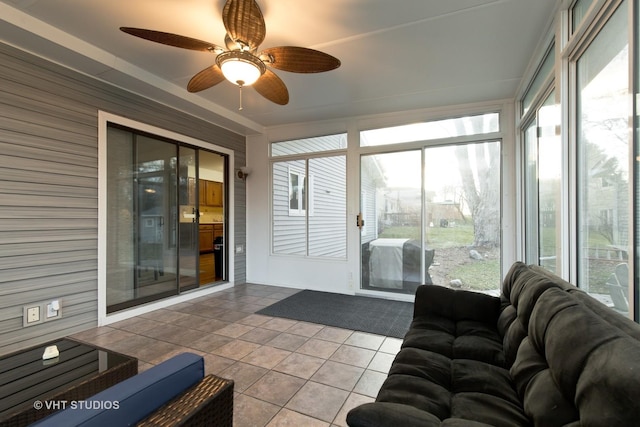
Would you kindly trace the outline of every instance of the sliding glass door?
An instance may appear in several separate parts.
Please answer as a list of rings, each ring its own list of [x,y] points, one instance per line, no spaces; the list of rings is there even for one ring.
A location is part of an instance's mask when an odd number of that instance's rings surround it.
[[[226,277],[224,234],[227,203],[224,178],[227,174],[226,156],[126,128],[108,125],[107,137],[107,312],[113,312],[171,296],[205,285],[224,281]]]
[[[361,254],[361,290],[414,294],[418,285],[431,284],[498,294],[500,283],[501,231],[501,152],[499,140],[468,143],[432,146],[409,150],[361,156],[361,185],[360,218]]]

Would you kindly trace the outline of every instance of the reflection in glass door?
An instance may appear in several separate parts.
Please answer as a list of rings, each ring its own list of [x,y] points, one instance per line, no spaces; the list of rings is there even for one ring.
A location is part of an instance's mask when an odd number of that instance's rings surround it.
[[[197,154],[195,149],[184,146],[179,146],[179,191],[178,195],[179,213],[179,285],[181,291],[197,287],[199,282],[198,232],[199,225],[197,179]]]

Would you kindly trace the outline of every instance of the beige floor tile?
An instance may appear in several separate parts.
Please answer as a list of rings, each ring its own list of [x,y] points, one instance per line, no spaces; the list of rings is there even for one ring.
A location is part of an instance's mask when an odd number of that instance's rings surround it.
[[[237,362],[221,372],[219,376],[228,379],[232,379],[234,382],[234,391],[241,393],[252,385],[268,372],[267,369],[241,362]]]
[[[215,349],[211,353],[227,358],[236,360],[240,360],[261,346],[258,344],[240,340],[234,340]]]
[[[165,324],[142,333],[140,334],[175,344],[185,346],[189,346],[194,342],[202,338],[203,333],[200,331],[172,325],[167,325]]]
[[[331,327],[325,327],[314,336],[314,338],[340,343],[340,344],[344,343],[353,332],[354,331],[339,328]]]
[[[322,384],[309,381],[298,391],[285,407],[292,410],[330,423],[335,417],[346,400],[349,394],[347,391],[342,390]]]
[[[326,422],[313,418],[285,408],[283,408],[269,423],[266,427],[328,427],[330,424]]]
[[[331,357],[330,360],[365,368],[368,366],[376,352],[367,349],[345,345],[341,345]]]
[[[211,334],[206,334],[199,339],[191,343],[190,346],[195,349],[210,353],[223,346],[233,341],[232,338],[210,333]]]
[[[312,381],[349,391],[353,389],[363,373],[365,369],[354,366],[331,361],[327,361],[322,367],[318,369],[314,375],[309,379]]]
[[[356,407],[366,403],[373,402],[374,400],[373,398],[354,393],[351,393],[348,397],[344,404],[337,415],[333,421],[333,425],[340,427],[348,427],[346,420],[346,416],[350,410]]]
[[[244,361],[243,362],[269,369],[274,367],[292,353],[292,352],[268,346],[263,346],[258,348],[240,360]]]
[[[188,317],[188,313],[184,313],[167,309],[159,309],[153,311],[149,313],[142,314],[140,317],[165,323],[173,324],[180,319]]]
[[[292,351],[296,350],[309,339],[303,336],[286,333],[281,333],[268,342],[268,345],[286,350]]]
[[[284,406],[291,398],[306,382],[304,379],[274,371],[269,371],[243,393],[280,406]]]
[[[292,353],[279,364],[274,367],[274,370],[296,376],[301,378],[308,379],[325,363],[325,360],[316,357],[304,355],[296,353]]]
[[[262,298],[258,296],[246,295],[239,298],[238,297],[238,301],[243,302],[241,303],[255,304],[260,302]]]
[[[267,425],[271,420],[279,411],[280,407],[276,405],[248,396],[240,394],[234,396],[233,425],[235,427],[257,427]]]
[[[238,311],[230,310],[218,316],[216,316],[216,319],[228,322],[237,322],[250,314],[244,312]]]
[[[168,355],[180,352],[183,348],[177,345],[162,341],[155,340],[147,341],[151,339],[145,337],[146,340],[133,339],[129,340],[133,343],[130,348],[126,349],[124,353],[135,357],[142,361],[151,362],[166,359]]]
[[[139,334],[152,329],[158,326],[164,325],[164,323],[148,319],[138,317],[135,317],[111,324],[110,327],[130,332]]]
[[[340,346],[340,344],[334,342],[328,341],[312,338],[306,342],[296,350],[296,352],[326,359],[330,358],[333,354]]]
[[[368,370],[366,370],[361,377],[356,385],[353,390],[356,393],[374,398],[376,397],[383,383],[387,379],[387,374],[382,374],[384,373]]]
[[[235,363],[237,362],[234,360],[211,354],[204,354],[203,356],[205,364],[205,375],[213,374],[220,376],[223,371]]]
[[[281,332],[285,331],[296,324],[298,322],[293,320],[280,318],[274,318],[261,325],[261,327],[268,329],[276,330]]]
[[[260,310],[264,308],[264,306],[263,305],[248,303],[240,303],[242,304],[238,305],[237,310],[248,314],[253,314]]]
[[[395,358],[395,355],[379,352],[377,352],[368,366],[368,369],[380,372],[386,374],[388,374],[390,368]]]
[[[105,343],[98,343],[99,347],[103,345],[111,350],[133,356],[133,352],[138,349],[145,346],[151,345],[159,341],[158,340],[140,335],[128,333],[128,332],[118,330],[115,332],[102,335],[98,337],[109,341]],[[121,338],[126,335],[126,340]],[[118,336],[116,341],[115,339],[117,334]]]
[[[226,336],[233,338],[237,338],[249,332],[254,329],[254,327],[240,324],[236,323],[232,323],[216,331],[216,334]]]
[[[80,341],[94,343],[98,338],[100,336],[117,330],[112,327],[108,326],[104,326],[98,327],[93,328],[71,335],[70,337]]]
[[[189,322],[186,327],[192,328],[206,333],[212,333],[229,325],[231,323],[215,319],[199,318],[200,320],[196,322]]]
[[[306,337],[312,337],[325,327],[323,325],[305,322],[299,322],[287,330],[288,333],[305,336]]]
[[[91,337],[87,336],[83,336],[81,337],[83,341],[86,341],[101,347],[106,347],[110,349],[115,349],[116,346],[121,343],[125,343],[134,337],[139,336],[133,333],[127,331],[116,329],[110,329],[103,333],[95,335]],[[118,346],[122,348],[122,345]]]
[[[240,338],[245,341],[253,342],[261,344],[265,344],[281,334],[279,331],[272,330],[256,327],[254,329],[242,335]]]
[[[251,326],[260,326],[268,321],[274,319],[272,318],[273,317],[256,314],[252,314],[238,321],[238,323],[239,323]]]
[[[400,351],[403,340],[401,339],[391,337],[387,337],[379,349],[379,351],[386,353],[393,354],[394,356]]]
[[[385,338],[384,336],[377,335],[361,332],[353,332],[345,342],[345,344],[368,349],[373,350],[378,350],[382,344]]]

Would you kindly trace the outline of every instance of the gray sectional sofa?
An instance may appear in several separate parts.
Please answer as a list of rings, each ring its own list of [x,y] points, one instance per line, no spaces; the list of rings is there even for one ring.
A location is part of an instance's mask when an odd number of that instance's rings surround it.
[[[504,280],[500,297],[429,285],[418,287],[415,300],[414,319],[375,402],[359,406],[349,412],[347,422],[351,427],[404,426],[480,427],[485,426],[623,426],[640,425],[640,326],[597,301],[576,287],[538,267],[517,262],[511,268]]]

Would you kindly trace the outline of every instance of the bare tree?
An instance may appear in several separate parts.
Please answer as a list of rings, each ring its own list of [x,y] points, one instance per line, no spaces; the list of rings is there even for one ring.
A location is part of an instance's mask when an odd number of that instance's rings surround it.
[[[500,222],[500,205],[500,161],[501,157],[499,141],[467,144],[457,146],[455,152],[463,187],[464,195],[472,214],[474,229],[474,246],[500,246]],[[460,135],[467,133],[461,120],[455,122]],[[472,129],[473,134],[481,134],[483,129]],[[470,126],[479,127],[476,121],[472,121]]]

